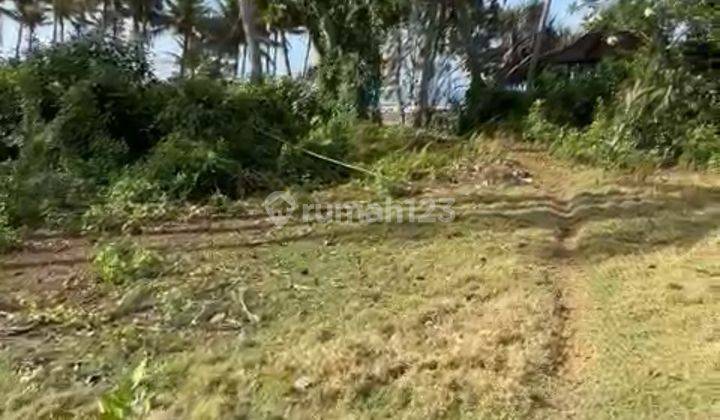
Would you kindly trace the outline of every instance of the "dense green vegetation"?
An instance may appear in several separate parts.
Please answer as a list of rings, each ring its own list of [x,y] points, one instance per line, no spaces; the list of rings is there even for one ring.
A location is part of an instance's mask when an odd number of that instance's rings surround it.
[[[64,228],[115,229],[136,221],[167,217],[173,206],[183,202],[203,202],[217,196],[236,200],[257,192],[297,185],[316,186],[348,179],[349,170],[309,155],[308,151],[332,158],[372,164],[395,150],[417,150],[434,142],[432,134],[412,133],[402,128],[384,129],[358,125],[355,116],[341,107],[324,105],[317,90],[309,83],[283,79],[258,85],[223,81],[200,76],[172,81],[159,81],[151,75],[143,51],[110,37],[84,37],[55,47],[40,50],[23,62],[2,67],[3,89],[10,93],[3,118],[5,159],[1,166],[3,187],[2,226],[51,226]]]
[[[644,40],[642,47],[631,57],[606,63],[569,81],[548,73],[538,82],[537,101],[531,108],[523,126],[525,138],[550,144],[552,149],[563,155],[592,163],[630,168],[645,164],[666,166],[680,163],[694,167],[717,168],[720,161],[720,126],[718,68],[719,45],[717,35],[712,33],[715,10],[711,4],[699,3],[697,8],[687,8],[676,2],[660,2],[638,9],[638,2],[620,1],[601,13],[592,26],[601,30],[631,30]],[[678,36],[678,27],[689,26],[683,35]]]
[[[520,48],[532,34],[537,4],[506,11],[492,2],[479,8],[463,1],[445,5],[417,2],[316,2],[286,1],[257,4],[257,13],[270,21],[278,38],[292,27],[305,27],[322,58],[309,79],[277,78],[277,63],[250,57],[251,83],[229,80],[203,63],[226,64],[227,50],[218,49],[212,30],[233,31],[218,24],[220,17],[239,12],[228,5],[215,13],[189,1],[170,4],[163,24],[140,14],[129,19],[135,32],[145,33],[148,26],[174,27],[187,48],[180,58],[180,79],[156,80],[148,63],[146,40],[123,41],[117,26],[128,22],[111,13],[85,35],[44,47],[28,41],[28,53],[0,66],[0,153],[3,194],[2,220],[5,247],[12,243],[11,227],[49,225],[94,228],[123,224],[128,215],[161,216],[173,203],[204,200],[216,195],[236,199],[258,191],[295,185],[319,185],[348,178],[350,170],[308,155],[307,150],[336,159],[387,166],[398,159],[376,153],[371,162],[362,156],[362,135],[357,135],[357,118],[379,120],[378,100],[383,89],[395,92],[401,112],[409,99],[418,104],[414,125],[433,127],[440,120],[460,123],[453,129],[462,133],[507,126],[527,140],[547,145],[560,155],[605,166],[626,167],[681,164],[712,169],[720,164],[717,61],[718,37],[714,29],[715,9],[706,1],[687,8],[675,1],[633,2],[621,0],[595,12],[585,25],[591,30],[631,32],[643,41],[637,51],[577,71],[547,66],[525,89],[507,87],[503,78],[501,53]],[[443,57],[458,57],[471,82],[463,105],[451,111],[457,118],[435,115],[430,91],[439,91],[447,63]],[[412,34],[422,34],[419,56],[431,59],[414,63],[420,74],[410,73],[404,51]],[[25,27],[33,29],[33,20],[13,12],[29,12],[20,4],[5,11]],[[390,76],[381,69],[381,50],[386,43],[390,49]],[[405,98],[409,76],[420,80],[415,98]],[[235,52],[242,45],[252,50],[251,34],[237,34]],[[548,32],[548,43],[563,46],[562,32]],[[277,55],[279,44],[269,44],[264,52]],[[378,137],[409,136],[409,132],[391,132]],[[385,153],[404,150],[407,145],[399,144]],[[493,38],[514,40],[494,46]],[[581,4],[592,11],[595,1]]]
[[[141,51],[118,42],[101,38],[84,38],[58,47],[40,51],[21,64],[2,68],[4,89],[14,93],[3,118],[6,135],[3,139],[9,159],[3,165],[3,183],[7,201],[5,209],[11,222],[32,224],[44,221],[58,212],[79,210],[99,197],[109,200],[160,199],[182,200],[203,198],[217,192],[234,198],[259,187],[252,173],[279,173],[283,144],[275,139],[295,143],[310,132],[309,120],[320,114],[317,103],[303,86],[287,82],[257,86],[233,84],[201,78],[170,83],[153,80]]]

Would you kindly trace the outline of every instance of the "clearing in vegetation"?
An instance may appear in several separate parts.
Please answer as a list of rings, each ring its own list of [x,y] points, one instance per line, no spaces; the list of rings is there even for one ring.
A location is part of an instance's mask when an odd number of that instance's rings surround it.
[[[134,236],[95,243],[90,237],[44,234],[28,239],[21,251],[3,257],[0,289],[0,412],[3,418],[125,417],[178,418],[714,418],[720,408],[720,176],[667,171],[646,179],[557,163],[544,153],[517,149],[506,153],[480,153],[439,180],[416,182],[417,197],[454,197],[456,217],[452,223],[421,224],[291,223],[280,229],[269,223],[261,208],[249,205],[241,215],[223,217],[209,215],[140,229]],[[329,202],[368,198],[367,188],[354,183],[315,192],[307,201]],[[512,174],[521,170],[533,182],[512,182]]]
[[[18,28],[13,58],[0,56],[0,419],[448,418],[720,419],[720,10],[717,0],[578,0],[573,8],[585,16],[582,26],[568,31],[552,20],[551,0],[522,3],[491,0],[224,0],[102,1],[0,0],[0,24],[12,19]],[[436,222],[405,222],[324,219],[331,204],[352,203],[372,211],[413,199],[422,212],[434,201]],[[152,42],[162,32],[178,41],[175,74],[160,78],[151,64],[167,42]],[[325,205],[312,222],[299,218],[308,204]],[[300,36],[306,63],[290,63]],[[44,40],[42,26],[53,23],[53,38]],[[283,218],[265,209],[270,197]]]

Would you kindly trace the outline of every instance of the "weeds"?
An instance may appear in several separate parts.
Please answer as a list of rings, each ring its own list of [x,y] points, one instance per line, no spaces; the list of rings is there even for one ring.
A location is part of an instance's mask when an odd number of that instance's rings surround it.
[[[13,228],[10,224],[4,202],[0,200],[0,253],[8,252],[19,244],[19,237],[16,229]]]
[[[91,206],[83,215],[83,230],[87,232],[118,232],[130,233],[138,231],[143,223],[159,220],[169,215],[172,210],[171,204],[165,193],[156,185],[143,178],[132,178],[128,176],[119,180],[106,190],[100,203]]]
[[[143,360],[133,371],[129,376],[123,379],[121,383],[100,398],[98,404],[100,418],[104,420],[122,420],[147,416],[150,411],[150,400],[148,388],[146,384],[147,368],[147,360]]]
[[[122,240],[117,242],[112,242],[101,246],[97,249],[93,264],[94,269],[101,281],[112,284],[119,285],[129,283],[143,279],[151,279],[161,275],[163,260],[156,252],[146,249],[134,244],[128,240]]]

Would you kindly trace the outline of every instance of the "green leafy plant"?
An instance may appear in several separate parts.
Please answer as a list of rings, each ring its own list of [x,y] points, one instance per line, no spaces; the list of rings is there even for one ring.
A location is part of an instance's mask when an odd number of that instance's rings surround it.
[[[16,229],[11,226],[10,223],[6,208],[5,199],[0,194],[0,253],[7,252],[19,244],[19,237]]]
[[[324,124],[319,125],[305,138],[296,145],[285,145],[280,160],[281,173],[285,178],[303,183],[326,183],[340,180],[349,177],[349,170],[345,167],[319,157],[310,155],[308,151],[331,159],[345,162],[353,159],[354,152],[352,142],[354,117],[346,114],[341,114],[334,117]]]
[[[132,176],[128,174],[117,181],[102,194],[100,202],[92,205],[82,216],[83,230],[87,232],[133,232],[138,230],[143,223],[160,220],[171,215],[173,207],[167,196],[157,184],[153,183],[142,177]]]
[[[147,373],[147,360],[145,359],[119,384],[110,391],[100,397],[98,404],[98,408],[101,420],[121,420],[146,416],[150,411],[150,393],[149,388],[146,383]]]
[[[94,269],[101,281],[117,285],[141,279],[148,279],[156,277],[161,274],[163,260],[156,252],[143,248],[135,244],[128,240],[122,240],[115,242],[111,242],[101,246],[97,249],[93,264]]]

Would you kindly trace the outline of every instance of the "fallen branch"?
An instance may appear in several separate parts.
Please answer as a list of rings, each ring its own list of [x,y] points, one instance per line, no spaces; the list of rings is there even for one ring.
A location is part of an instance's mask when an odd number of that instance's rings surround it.
[[[242,289],[236,293],[236,299],[240,305],[243,313],[248,319],[252,323],[256,324],[260,322],[260,317],[252,313],[245,302],[245,294],[247,291],[247,289]]]

